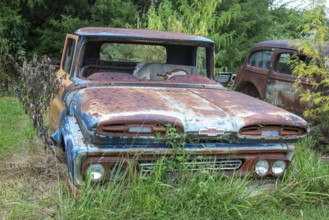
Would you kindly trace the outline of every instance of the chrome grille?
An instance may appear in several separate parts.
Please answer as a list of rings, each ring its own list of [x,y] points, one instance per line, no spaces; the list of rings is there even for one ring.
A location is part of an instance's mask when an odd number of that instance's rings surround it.
[[[224,171],[231,171],[238,170],[241,166],[243,162],[241,159],[216,159],[218,160],[204,161],[192,161],[180,163],[177,165],[182,168],[180,169],[173,169],[168,171],[177,171],[181,170],[186,171],[193,171],[204,170],[219,171],[223,170]],[[157,161],[139,161],[138,166],[140,171],[144,173],[148,173],[152,172],[155,168],[156,166],[160,166],[155,162]]]

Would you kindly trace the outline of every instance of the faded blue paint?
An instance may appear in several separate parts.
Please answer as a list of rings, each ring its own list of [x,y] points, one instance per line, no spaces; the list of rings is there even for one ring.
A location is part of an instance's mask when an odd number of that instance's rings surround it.
[[[75,164],[77,160],[80,160],[81,155],[85,155],[88,151],[88,147],[87,146],[84,142],[84,138],[81,132],[76,120],[74,116],[67,116],[65,111],[64,110],[61,116],[61,123],[62,121],[60,128],[63,135],[64,140],[65,144],[66,157],[68,166],[68,172],[71,179],[72,177],[71,182],[73,179],[73,183],[79,185],[79,183],[75,180],[80,178],[81,176],[80,171],[76,169],[77,165],[75,165]]]
[[[61,130],[59,129],[57,130],[51,135],[51,139],[58,145],[62,144],[61,143],[61,136],[62,138]]]

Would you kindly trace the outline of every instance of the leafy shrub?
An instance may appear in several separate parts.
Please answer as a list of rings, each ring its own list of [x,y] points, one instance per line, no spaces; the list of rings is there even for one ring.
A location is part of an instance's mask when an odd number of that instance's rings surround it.
[[[22,65],[17,67],[17,70],[19,74],[19,81],[17,91],[17,95],[19,99],[22,103],[25,111],[31,118],[33,122],[33,126],[36,128],[37,132],[42,139],[45,144],[49,144],[48,136],[48,131],[49,127],[45,121],[44,117],[48,111],[50,101],[53,97],[53,94],[57,92],[60,87],[60,81],[56,79],[55,68],[54,66],[50,64],[51,60],[48,57],[44,56],[41,58],[40,63],[35,55],[31,61],[25,60]]]
[[[311,103],[311,108],[305,110],[304,116],[316,126],[315,130],[319,131],[320,135],[320,141],[329,144],[328,136],[329,130],[329,98],[328,94],[329,90],[329,56],[328,54],[329,50],[328,46],[329,40],[329,30],[325,13],[325,7],[324,2],[319,1],[319,2],[314,3],[312,8],[305,11],[305,25],[302,26],[300,33],[303,37],[293,43],[305,55],[310,58],[308,63],[298,60],[294,62],[295,67],[292,72],[300,77],[315,78],[311,81],[313,89],[304,91],[301,95],[301,100],[306,102]],[[297,88],[301,88],[299,79],[297,82]]]

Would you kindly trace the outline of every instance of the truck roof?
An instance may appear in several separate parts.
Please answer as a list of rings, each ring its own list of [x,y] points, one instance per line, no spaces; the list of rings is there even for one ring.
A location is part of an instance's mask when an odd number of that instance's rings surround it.
[[[263,41],[255,44],[253,47],[254,48],[265,47],[278,48],[287,49],[296,50],[297,52],[297,47],[292,45],[291,45],[293,41],[291,40],[266,40],[268,41]]]
[[[88,27],[79,29],[74,33],[80,36],[95,37],[102,37],[120,39],[126,39],[147,40],[154,41],[158,40],[163,41],[175,41],[195,43],[198,43],[212,45],[215,43],[210,39],[205,37],[197,36],[185,33],[173,32],[156,31],[139,29],[131,29],[117,28],[95,27]]]
[[[291,50],[298,51],[298,47],[292,44],[295,41],[293,40],[266,40],[268,41],[263,41],[255,44],[252,48],[252,49],[257,48],[276,48],[287,49]],[[329,54],[329,47],[327,46],[323,46],[325,47],[318,47],[318,49],[323,51],[325,54]]]

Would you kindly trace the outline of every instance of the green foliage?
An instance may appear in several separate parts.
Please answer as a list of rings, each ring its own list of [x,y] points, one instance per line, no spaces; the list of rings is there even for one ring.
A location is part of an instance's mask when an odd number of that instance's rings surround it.
[[[20,13],[19,13],[30,25],[27,33],[24,38],[27,38],[26,44],[26,48],[29,52],[28,56],[32,57],[35,52],[40,55],[44,55],[46,54],[52,57],[60,58],[66,33],[70,33],[82,26],[89,26],[89,22],[85,19],[90,18],[90,5],[88,0],[73,0],[68,2],[63,0],[57,1],[33,0],[28,0],[26,5],[24,0],[21,0]]]
[[[8,92],[9,88],[9,84],[17,80],[17,72],[14,66],[16,61],[17,63],[25,53],[26,35],[28,26],[28,22],[19,14],[19,1],[14,1],[6,2],[0,1],[1,5],[0,10],[1,17],[0,15],[0,93]]]
[[[26,22],[19,13],[19,10],[15,8],[9,6],[17,6],[12,3],[4,3],[0,9],[0,15],[1,13],[0,22],[0,54],[8,53],[12,54],[16,54],[18,51],[23,50],[26,42],[26,35],[28,26],[28,22]]]
[[[93,21],[92,22],[98,26],[122,27],[129,27],[131,28],[135,26],[137,15],[137,7],[132,1],[128,0],[119,0],[115,1],[111,0],[96,0],[94,4],[91,9],[91,16]]]
[[[141,62],[151,62],[166,63],[166,52],[165,47],[161,46],[146,45],[138,44],[128,44],[112,43],[104,44],[101,49],[100,59],[104,61],[108,61]]]
[[[328,136],[329,128],[329,98],[328,94],[329,86],[329,56],[328,52],[329,34],[329,30],[325,13],[325,1],[310,1],[311,8],[305,11],[304,21],[304,25],[300,26],[300,35],[304,37],[292,43],[303,53],[310,58],[309,62],[305,63],[299,60],[295,61],[293,73],[301,77],[315,78],[311,81],[313,89],[304,91],[301,96],[301,99],[306,102],[311,103],[312,106],[304,112],[304,116],[314,122],[314,123],[323,133],[324,137],[323,141],[329,144]],[[301,83],[297,81],[297,85]]]
[[[278,202],[283,205],[297,206],[308,203],[311,204],[329,204],[329,176],[328,172],[329,168],[329,162],[319,159],[319,155],[311,150],[317,142],[313,137],[309,137],[304,139],[297,145],[296,154],[292,165],[289,169],[282,182],[276,195],[279,200]]]
[[[271,28],[268,29],[269,33],[268,34],[267,39],[295,39],[299,38],[299,34],[297,30],[297,27],[301,25],[305,22],[303,18],[303,11],[290,8],[287,8],[281,5],[282,6],[274,6],[270,11],[271,19],[272,21]]]
[[[249,1],[236,0],[230,1],[217,1],[213,0],[199,1],[192,1],[182,0],[176,1],[162,0],[159,5],[152,4],[147,14],[147,28],[157,30],[167,30],[172,31],[185,32],[197,35],[206,36],[214,40],[216,44],[216,66],[222,69],[234,70],[239,67],[249,48],[255,43],[264,39],[272,34],[273,17],[270,13],[270,1],[259,1],[255,0]]]
[[[266,39],[272,27],[272,19],[270,15],[270,1],[266,1],[250,0],[248,1],[237,0],[225,1],[219,6],[218,13],[219,19],[224,19],[225,22],[219,22],[214,31],[215,35],[211,35],[215,41],[217,50],[216,57],[216,65],[222,68],[226,68],[231,71],[237,69],[241,64],[251,46],[255,43]]]
[[[194,0],[190,1],[186,0],[179,0],[174,3],[168,0],[162,0],[158,7],[153,4],[150,8],[147,14],[147,25],[148,29],[184,32],[198,35],[207,36],[209,35],[209,31],[213,30],[216,20],[215,14],[217,6],[222,2],[217,0],[212,0],[200,1]]]
[[[8,54],[0,54],[0,97],[8,92],[9,88],[9,83],[11,80],[11,79],[15,77],[16,70],[14,67],[14,63],[15,61],[13,57]]]
[[[88,21],[80,20],[79,18],[75,18],[71,16],[62,15],[59,19],[50,19],[46,24],[49,28],[39,30],[40,35],[39,41],[37,47],[33,50],[38,54],[47,54],[48,56],[55,57],[59,59],[61,56],[61,51],[64,45],[65,37],[67,33],[72,33],[79,28],[89,26],[90,23]]]

